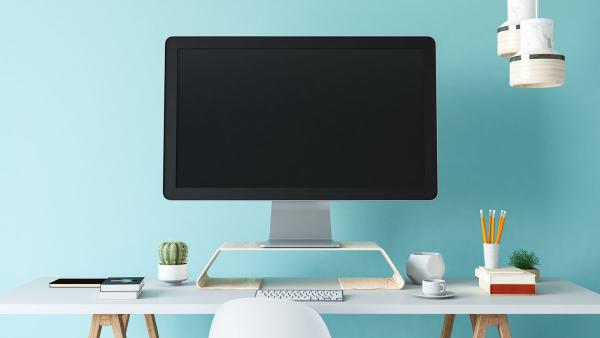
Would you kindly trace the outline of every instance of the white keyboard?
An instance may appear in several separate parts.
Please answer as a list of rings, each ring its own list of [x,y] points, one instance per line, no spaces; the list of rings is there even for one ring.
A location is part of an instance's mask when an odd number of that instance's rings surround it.
[[[261,289],[256,291],[255,297],[258,298],[287,299],[297,301],[343,301],[343,290],[302,290],[280,289]]]

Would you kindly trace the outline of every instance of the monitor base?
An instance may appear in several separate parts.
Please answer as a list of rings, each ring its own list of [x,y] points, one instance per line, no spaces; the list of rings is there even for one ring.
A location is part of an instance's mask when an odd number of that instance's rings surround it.
[[[340,244],[332,240],[331,227],[331,218],[330,205],[329,201],[273,201],[271,211],[271,219],[269,240],[264,242],[260,243],[260,247],[265,248],[339,248]]]

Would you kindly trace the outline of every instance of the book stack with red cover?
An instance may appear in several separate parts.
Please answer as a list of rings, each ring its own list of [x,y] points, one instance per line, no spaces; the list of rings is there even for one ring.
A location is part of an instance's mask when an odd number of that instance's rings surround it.
[[[488,293],[494,295],[536,295],[536,288],[535,275],[527,271],[512,267],[489,269],[483,267],[479,267],[475,270],[475,274],[479,279],[479,286]]]

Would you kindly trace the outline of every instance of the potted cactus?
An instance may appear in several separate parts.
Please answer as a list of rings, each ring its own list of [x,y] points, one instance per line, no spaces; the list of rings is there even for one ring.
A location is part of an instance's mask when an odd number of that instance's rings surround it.
[[[186,243],[181,241],[165,241],[159,245],[159,253],[160,263],[158,269],[158,279],[169,284],[178,285],[188,279],[187,266],[187,261],[188,247]]]

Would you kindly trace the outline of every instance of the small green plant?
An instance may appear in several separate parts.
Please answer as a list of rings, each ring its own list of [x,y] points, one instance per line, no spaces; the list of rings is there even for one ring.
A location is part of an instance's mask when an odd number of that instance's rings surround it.
[[[181,241],[165,241],[160,244],[159,249],[159,256],[161,265],[178,265],[187,264],[188,247],[186,243]]]
[[[540,265],[540,261],[536,254],[533,252],[521,249],[513,251],[509,258],[509,263],[510,265],[520,269],[535,269],[536,266]]]

